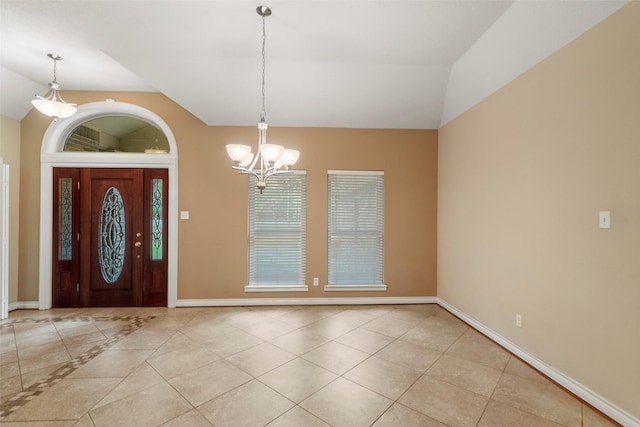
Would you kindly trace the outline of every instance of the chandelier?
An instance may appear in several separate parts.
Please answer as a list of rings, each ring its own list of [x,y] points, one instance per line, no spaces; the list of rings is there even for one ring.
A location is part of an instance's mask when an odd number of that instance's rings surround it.
[[[266,179],[278,174],[290,172],[292,167],[298,160],[300,152],[292,149],[286,149],[280,145],[267,143],[266,133],[268,126],[266,119],[265,100],[265,47],[266,41],[265,18],[271,15],[271,9],[266,6],[260,6],[255,10],[262,18],[262,107],[260,113],[260,120],[257,124],[258,132],[258,149],[255,155],[251,150],[251,146],[239,144],[230,144],[226,146],[227,153],[233,161],[232,168],[240,173],[254,175],[256,179],[256,185],[261,194],[266,187]]]
[[[36,99],[32,100],[33,106],[39,111],[47,116],[51,117],[55,120],[68,117],[76,113],[77,109],[75,104],[66,103],[59,94],[60,87],[57,82],[56,71],[56,67],[57,61],[61,61],[63,58],[58,55],[49,53],[47,56],[54,61],[53,72],[53,81],[49,85],[51,90],[48,97],[43,97],[36,95]]]

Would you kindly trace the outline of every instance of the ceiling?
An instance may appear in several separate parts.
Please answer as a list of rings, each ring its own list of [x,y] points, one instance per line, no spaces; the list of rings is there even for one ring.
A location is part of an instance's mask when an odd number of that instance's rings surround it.
[[[161,92],[208,125],[252,125],[259,119],[261,62],[262,22],[255,10],[260,3],[270,6],[274,13],[266,19],[266,107],[268,122],[275,126],[438,129],[623,6],[628,0],[486,0],[365,1],[361,0],[181,1],[100,1],[49,1],[1,0],[0,5],[0,114],[19,120],[29,112],[34,94],[44,95],[53,76],[53,62],[45,55],[52,52],[65,58],[57,65],[57,81],[64,90],[92,90]]]

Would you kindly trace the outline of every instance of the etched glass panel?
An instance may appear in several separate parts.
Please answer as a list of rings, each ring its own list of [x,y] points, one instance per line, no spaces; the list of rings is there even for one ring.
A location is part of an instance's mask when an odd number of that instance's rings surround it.
[[[61,260],[72,260],[72,235],[73,231],[72,226],[72,178],[61,178],[59,182],[60,188],[60,204],[59,202],[60,210],[59,215],[60,221],[59,258]]]
[[[125,248],[125,216],[124,203],[121,194],[117,188],[113,187],[109,187],[104,194],[102,205],[99,226],[99,259],[102,276],[107,283],[112,283],[116,282],[120,275],[124,266]]]
[[[152,179],[151,216],[151,260],[161,260],[163,257],[163,225],[162,221],[163,211],[163,179]]]

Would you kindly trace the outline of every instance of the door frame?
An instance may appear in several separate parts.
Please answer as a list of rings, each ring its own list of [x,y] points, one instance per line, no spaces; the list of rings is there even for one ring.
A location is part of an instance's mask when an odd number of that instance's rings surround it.
[[[52,308],[52,277],[53,207],[52,192],[54,167],[88,168],[149,168],[168,169],[168,234],[167,307],[172,308],[176,307],[177,300],[178,236],[178,158],[177,145],[173,133],[164,120],[151,111],[136,105],[109,100],[80,105],[76,114],[66,119],[59,119],[51,123],[44,134],[41,148],[40,195],[39,291],[38,300],[38,308],[42,310]],[[65,139],[76,127],[85,121],[106,116],[127,116],[139,118],[153,124],[163,131],[167,138],[170,146],[169,153],[163,154],[127,153],[99,153],[63,152]]]

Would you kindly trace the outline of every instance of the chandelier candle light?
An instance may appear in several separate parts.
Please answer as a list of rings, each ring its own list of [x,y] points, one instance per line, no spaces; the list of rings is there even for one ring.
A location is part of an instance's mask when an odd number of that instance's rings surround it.
[[[43,97],[36,95],[36,99],[32,100],[33,106],[42,113],[56,120],[59,118],[66,118],[76,113],[77,109],[77,104],[70,104],[65,102],[60,95],[59,92],[60,87],[57,82],[56,71],[56,67],[57,61],[61,61],[63,58],[58,55],[49,53],[47,56],[54,61],[53,72],[54,79],[49,85],[51,90],[48,97]]]
[[[226,146],[227,153],[234,163],[232,167],[240,173],[254,175],[257,180],[256,185],[261,194],[266,187],[267,179],[277,174],[292,172],[291,168],[298,160],[300,152],[296,150],[286,149],[280,145],[267,143],[266,133],[268,126],[266,119],[265,100],[265,45],[266,39],[265,18],[271,15],[271,9],[266,6],[260,6],[255,10],[262,18],[262,108],[260,114],[260,120],[257,124],[259,134],[257,154],[252,153],[251,146],[238,144],[230,144]],[[260,163],[260,169],[256,170],[258,159]]]

